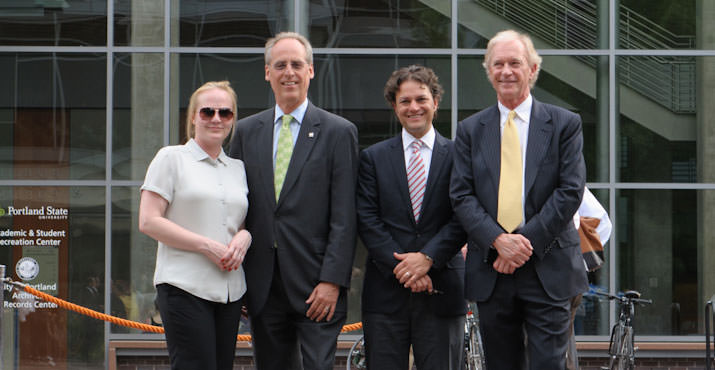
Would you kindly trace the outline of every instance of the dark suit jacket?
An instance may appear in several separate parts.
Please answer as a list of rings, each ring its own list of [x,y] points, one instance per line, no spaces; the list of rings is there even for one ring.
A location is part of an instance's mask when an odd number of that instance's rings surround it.
[[[266,302],[273,275],[276,253],[286,293],[294,309],[304,313],[308,307],[305,302],[318,282],[332,282],[342,287],[336,311],[347,312],[345,288],[349,286],[356,239],[355,197],[358,161],[357,127],[343,118],[316,107],[309,102],[295,145],[279,199],[276,202],[274,188],[273,152],[274,108],[237,121],[235,135],[231,140],[230,156],[244,161],[247,176],[249,207],[245,227],[251,232],[253,240],[243,263],[247,282],[247,305],[250,313],[259,313]]]
[[[534,98],[529,126],[524,182],[525,198],[524,208],[526,224],[516,232],[523,235],[531,242],[534,252],[531,258],[538,276],[547,293],[552,299],[561,300],[577,295],[587,289],[587,278],[579,246],[580,240],[571,218],[580,205],[585,181],[585,167],[582,151],[583,142],[580,116],[553,105],[541,103]],[[491,246],[498,235],[505,232],[497,222],[497,211],[501,141],[499,111],[495,105],[467,118],[458,125],[455,141],[456,153],[450,193],[455,212],[469,235],[465,292],[468,298],[483,302],[491,296],[497,275],[491,264],[496,252]]]
[[[420,251],[433,258],[434,264],[429,272],[434,288],[445,292],[445,295],[431,295],[434,312],[441,315],[463,315],[466,309],[463,289],[464,261],[461,253],[457,253],[466,240],[466,235],[452,211],[449,199],[449,183],[455,144],[437,133],[425,193],[420,221],[415,223],[409,195],[402,140],[400,135],[364,149],[361,154],[358,187],[358,223],[360,236],[368,251],[362,299],[362,310],[368,312],[392,313],[400,309],[409,299],[410,291],[402,286],[393,274],[393,270],[399,261],[394,258],[393,253],[416,252]]]

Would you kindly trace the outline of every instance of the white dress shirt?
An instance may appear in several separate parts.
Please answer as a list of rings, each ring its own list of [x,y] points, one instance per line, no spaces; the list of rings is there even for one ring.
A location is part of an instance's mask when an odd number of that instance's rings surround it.
[[[140,189],[154,192],[168,201],[165,217],[169,220],[186,229],[221,243],[228,245],[243,223],[247,212],[248,204],[247,196],[248,192],[244,164],[241,160],[230,158],[222,150],[217,159],[213,159],[192,139],[184,145],[168,146],[161,149],[149,165],[144,183]],[[154,285],[167,283],[208,301],[225,303],[236,301],[242,297],[246,290],[244,271],[241,265],[238,270],[224,271],[202,254],[172,247],[159,242],[157,252]]]
[[[612,224],[607,212],[590,190],[586,187],[585,187],[582,201],[578,210],[574,216],[574,223],[577,229],[581,226],[579,220],[580,216],[596,218],[600,220],[596,230],[602,245],[606,244],[610,237],[612,229]]]

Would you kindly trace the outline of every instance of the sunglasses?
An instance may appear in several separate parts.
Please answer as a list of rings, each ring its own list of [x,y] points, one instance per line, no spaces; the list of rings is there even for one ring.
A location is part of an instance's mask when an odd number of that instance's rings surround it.
[[[199,110],[199,114],[202,120],[210,120],[214,117],[217,111],[219,116],[222,121],[226,121],[231,120],[234,116],[234,112],[229,108],[220,108],[216,109],[208,107],[204,107]]]

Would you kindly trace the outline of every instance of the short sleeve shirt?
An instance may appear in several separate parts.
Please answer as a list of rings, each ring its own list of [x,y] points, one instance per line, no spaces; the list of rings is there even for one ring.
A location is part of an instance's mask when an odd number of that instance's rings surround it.
[[[192,139],[184,145],[163,147],[157,154],[149,166],[142,189],[154,192],[168,201],[165,217],[183,228],[227,245],[239,230],[244,221],[248,206],[248,191],[243,161],[229,157],[222,151],[215,161]],[[233,271],[223,271],[201,253],[174,248],[159,241],[158,245],[154,281],[155,285],[167,283],[186,291],[200,298],[215,302],[232,302],[240,299],[246,290],[245,275],[242,267]]]

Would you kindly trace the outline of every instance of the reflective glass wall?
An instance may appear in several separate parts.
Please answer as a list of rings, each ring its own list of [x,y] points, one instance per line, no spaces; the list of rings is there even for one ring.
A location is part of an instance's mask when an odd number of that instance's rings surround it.
[[[381,95],[385,81],[394,69],[417,62],[434,68],[446,90],[436,118],[437,130],[450,138],[460,120],[497,102],[481,65],[488,39],[499,30],[511,28],[530,33],[544,60],[533,97],[578,112],[582,117],[588,185],[610,214],[615,229],[606,247],[606,265],[589,277],[593,289],[616,292],[634,288],[655,301],[651,307],[639,308],[636,323],[639,335],[651,340],[701,340],[704,332],[703,305],[715,292],[715,168],[715,125],[710,102],[715,95],[715,43],[713,35],[715,6],[707,1],[626,0],[534,1],[518,0],[291,0],[269,1],[128,0],[68,0],[0,3],[0,162],[0,263],[8,266],[8,274],[53,295],[102,312],[148,324],[158,324],[152,282],[156,243],[136,230],[139,190],[147,165],[161,146],[183,143],[185,111],[191,92],[207,80],[229,79],[238,93],[239,119],[273,105],[272,91],[264,78],[262,44],[277,31],[294,30],[307,35],[314,45],[316,75],[308,96],[317,105],[348,118],[358,126],[361,149],[398,133],[401,127]],[[3,309],[4,369],[26,369],[42,366],[105,368],[107,340],[126,338],[161,338],[138,330],[110,325],[34,301],[30,297],[6,291]],[[577,314],[576,329],[581,339],[606,340],[616,309],[589,292]],[[355,261],[348,322],[358,322],[365,249],[360,245]],[[40,342],[29,333],[48,332],[47,341]]]

